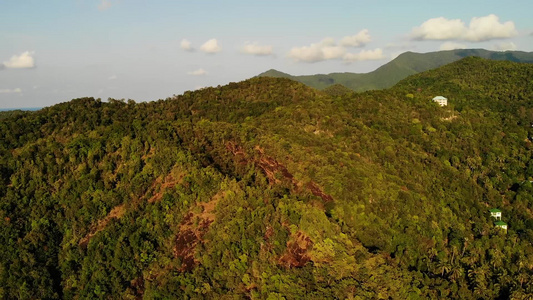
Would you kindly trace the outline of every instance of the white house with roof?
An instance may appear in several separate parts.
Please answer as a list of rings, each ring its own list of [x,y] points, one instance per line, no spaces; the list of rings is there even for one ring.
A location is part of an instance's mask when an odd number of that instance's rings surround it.
[[[442,96],[437,96],[432,99],[433,101],[438,103],[441,106],[447,106],[447,103],[448,99]]]
[[[495,218],[496,220],[494,223],[495,227],[498,228],[502,229],[506,231],[507,231],[508,227],[508,224],[500,219],[502,219],[502,214],[501,210],[496,208],[493,208],[489,210],[491,217]]]
[[[502,214],[501,210],[500,210],[496,208],[493,208],[489,210],[489,211],[491,215],[491,217],[494,217],[496,219],[501,220],[502,216]]]
[[[497,228],[500,228],[506,230],[508,229],[508,227],[507,223],[504,222],[500,220],[498,221],[497,221],[494,223]]]

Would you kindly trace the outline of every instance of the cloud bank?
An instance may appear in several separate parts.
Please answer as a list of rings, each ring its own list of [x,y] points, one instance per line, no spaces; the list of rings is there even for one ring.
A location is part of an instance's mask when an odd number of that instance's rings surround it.
[[[517,50],[517,47],[515,43],[511,42],[503,42],[493,46],[493,49],[497,51],[508,51]]]
[[[208,73],[208,72],[201,68],[199,69],[198,69],[194,71],[188,72],[187,74],[195,76],[200,76],[207,75]]]
[[[180,44],[180,46],[183,50],[188,51],[194,51],[194,47],[193,49],[192,44],[189,40],[186,39],[183,39]]]
[[[34,58],[31,56],[35,53],[28,51],[26,51],[19,55],[14,55],[9,59],[11,60],[5,61],[3,62],[3,66],[6,68],[34,68],[35,66]]]
[[[207,41],[200,47],[200,50],[206,53],[210,53],[211,54],[216,53],[221,51],[221,47],[218,44],[217,39],[211,39]]]
[[[20,93],[23,91],[19,88],[14,88],[16,89],[0,89],[0,94],[7,94]]]
[[[351,36],[346,36],[340,41],[341,46],[350,47],[361,47],[365,45],[371,41],[371,38],[368,29],[364,29],[355,35]]]
[[[241,52],[247,54],[259,56],[265,56],[272,55],[273,51],[273,47],[270,45],[261,46],[257,42],[253,43],[247,43],[242,47]]]
[[[297,62],[304,62],[311,63],[329,60],[342,60],[348,63],[358,61],[373,60],[377,60],[385,58],[382,49],[367,50],[363,50],[357,53],[349,53],[347,47],[364,47],[371,39],[368,30],[364,29],[357,34],[352,36],[346,36],[341,39],[340,44],[337,44],[333,38],[326,38],[318,43],[315,43],[308,46],[298,47],[293,47],[288,54],[288,57]]]
[[[476,17],[472,18],[468,26],[460,19],[454,19],[450,20],[443,17],[435,18],[427,20],[418,27],[412,28],[411,37],[416,40],[458,40],[474,42],[488,41],[494,39],[501,39],[513,37],[518,34],[513,21],[501,23],[498,16],[491,14],[483,17]]]
[[[466,45],[459,43],[449,41],[444,43],[440,46],[440,50],[449,50],[462,49],[466,49],[467,47]]]
[[[376,60],[380,60],[386,58],[384,57],[382,49],[379,48],[372,50],[363,50],[358,53],[348,53],[343,57],[344,61],[349,62],[361,61]]]
[[[292,48],[287,56],[298,62],[316,62],[333,59],[337,59],[342,57],[346,53],[346,49],[341,46],[337,46],[332,38],[325,38],[321,42],[313,44],[309,46],[297,47]]]

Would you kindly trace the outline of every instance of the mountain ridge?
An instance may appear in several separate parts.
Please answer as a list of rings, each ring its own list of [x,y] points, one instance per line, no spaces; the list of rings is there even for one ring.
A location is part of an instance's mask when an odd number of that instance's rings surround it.
[[[455,50],[450,50],[422,53],[408,51],[401,54],[391,61],[379,67],[375,70],[367,73],[353,73],[349,72],[308,75],[293,75],[272,69],[257,75],[258,77],[267,76],[289,78],[321,90],[326,88],[335,84],[340,84],[354,91],[359,92],[363,91],[388,88],[410,75],[436,68],[469,56],[476,56],[488,59],[497,60],[505,60],[517,62],[533,63],[533,52],[515,51],[493,51],[482,49],[457,49]]]

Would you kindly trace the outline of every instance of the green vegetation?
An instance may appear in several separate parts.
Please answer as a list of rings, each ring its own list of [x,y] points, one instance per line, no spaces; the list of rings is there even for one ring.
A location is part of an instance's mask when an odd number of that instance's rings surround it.
[[[12,117],[20,115],[27,114],[31,113],[31,111],[15,110],[9,110],[5,111],[0,111],[0,120],[3,119]]]
[[[344,96],[342,95],[353,93],[353,91],[344,86],[340,84],[335,84],[328,87],[323,90],[324,92],[325,93],[331,96]]]
[[[484,299],[524,299],[533,295],[533,187],[532,182],[533,65],[467,58],[438,69],[409,77],[390,90],[356,93],[325,93],[288,79],[257,78],[216,88],[209,88],[150,103],[82,98],[33,112],[13,115],[0,122],[0,298],[31,299],[91,299],[242,298],[265,299],[426,299],[437,298]],[[500,208],[509,227],[507,231],[496,229],[488,209]],[[441,107],[430,100],[437,94],[449,98],[449,106]]]
[[[456,61],[466,57],[474,56],[494,60],[504,60],[516,62],[520,62],[533,63],[533,52],[509,51],[502,52],[496,51],[491,51],[480,49],[458,49],[452,50],[424,53],[405,52],[390,62],[371,72],[362,74],[352,73],[340,73],[294,76],[274,70],[270,70],[259,75],[261,77],[266,77],[287,78],[301,82],[307,85],[321,90],[336,84],[340,84],[354,91],[364,91],[389,88],[408,76],[436,68]]]

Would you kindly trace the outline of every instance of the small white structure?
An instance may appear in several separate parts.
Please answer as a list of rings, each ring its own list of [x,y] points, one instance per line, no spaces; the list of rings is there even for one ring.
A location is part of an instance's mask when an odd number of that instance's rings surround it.
[[[441,106],[447,106],[447,103],[448,99],[442,96],[437,96],[432,99],[433,101],[438,103]]]
[[[506,223],[502,221],[497,221],[494,223],[497,228],[500,228],[506,230],[508,229],[508,227],[507,223]]]
[[[498,208],[494,208],[489,210],[491,215],[491,217],[493,217],[498,220],[501,220],[502,216],[502,214],[501,210],[497,209]]]

